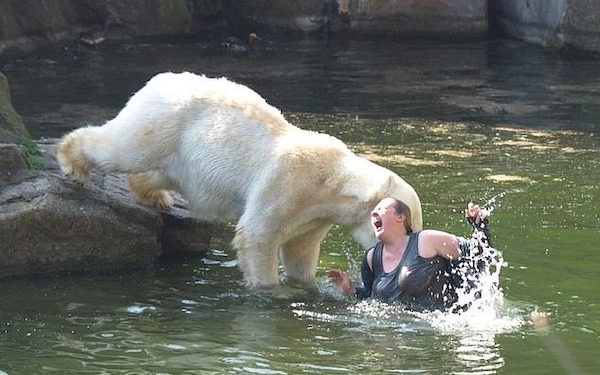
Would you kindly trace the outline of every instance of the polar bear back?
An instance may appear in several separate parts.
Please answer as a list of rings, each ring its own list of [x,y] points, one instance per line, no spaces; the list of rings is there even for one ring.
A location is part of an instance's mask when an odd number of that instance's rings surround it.
[[[289,131],[291,126],[278,109],[270,105],[259,94],[247,87],[224,78],[212,78],[187,72],[179,73],[160,73],[148,81],[145,86],[134,95],[130,99],[119,115],[137,118],[146,111],[146,118],[156,119],[171,118],[175,110],[183,121],[201,115],[200,108],[206,111],[224,109],[240,112],[261,126],[275,132],[282,132]],[[179,124],[180,126],[193,125],[193,121]]]
[[[238,111],[226,111],[217,116],[218,122],[213,116],[198,120],[198,125],[189,128],[184,132],[178,149],[165,159],[163,169],[167,170],[172,179],[179,181],[185,196],[206,199],[198,200],[196,209],[212,216],[239,218],[244,211],[248,199],[254,195],[269,193],[275,196],[282,195],[285,190],[294,190],[308,182],[315,171],[323,167],[329,154],[333,156],[331,163],[336,164],[340,162],[340,155],[352,155],[342,142],[331,136],[301,129],[291,126],[284,132],[274,132],[262,122],[252,119]],[[278,180],[289,184],[273,184]],[[311,185],[312,191],[319,186]],[[272,189],[277,185],[279,189]]]
[[[121,112],[105,126],[105,133],[120,134],[110,144],[144,144],[144,162],[149,170],[158,170],[166,175],[189,201],[192,209],[201,217],[207,219],[236,219],[242,214],[249,196],[258,189],[262,189],[269,179],[273,179],[281,164],[296,156],[303,157],[323,154],[310,152],[316,148],[334,150],[344,153],[351,153],[342,142],[331,136],[301,129],[290,124],[276,108],[270,105],[258,94],[247,87],[222,78],[215,79],[188,73],[162,73],[153,78],[131,98]],[[120,163],[126,165],[136,164],[136,160],[127,160]],[[116,130],[125,126],[129,128],[127,132]]]

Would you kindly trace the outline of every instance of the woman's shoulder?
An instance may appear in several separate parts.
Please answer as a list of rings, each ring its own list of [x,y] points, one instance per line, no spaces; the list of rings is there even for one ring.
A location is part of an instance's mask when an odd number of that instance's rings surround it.
[[[365,255],[370,254],[371,254],[376,251],[380,251],[383,247],[383,243],[381,241],[377,242],[377,243],[366,250]]]
[[[423,229],[423,230],[413,233],[413,235],[415,235],[419,238],[421,239],[435,237],[441,236],[445,236],[449,235],[449,233],[442,231],[434,229]]]

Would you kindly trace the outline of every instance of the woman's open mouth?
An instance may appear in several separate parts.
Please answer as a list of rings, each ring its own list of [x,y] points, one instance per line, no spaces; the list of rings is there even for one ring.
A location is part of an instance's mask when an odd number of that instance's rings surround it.
[[[377,230],[379,230],[382,226],[382,222],[381,218],[377,217],[375,217],[374,219],[373,217],[372,223],[373,227]]]

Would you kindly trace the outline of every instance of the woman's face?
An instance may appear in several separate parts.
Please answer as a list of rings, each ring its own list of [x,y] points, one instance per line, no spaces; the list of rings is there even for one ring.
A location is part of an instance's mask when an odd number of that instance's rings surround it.
[[[375,236],[380,240],[385,239],[385,232],[394,234],[397,233],[398,227],[403,225],[402,222],[402,216],[397,214],[394,206],[395,202],[392,198],[385,198],[377,204],[371,213],[371,223]]]

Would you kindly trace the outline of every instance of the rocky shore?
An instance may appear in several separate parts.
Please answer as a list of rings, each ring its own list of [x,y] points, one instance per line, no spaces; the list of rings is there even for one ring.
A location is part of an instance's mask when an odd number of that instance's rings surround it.
[[[203,253],[208,250],[214,228],[212,224],[199,222],[192,218],[181,198],[176,197],[177,205],[166,213],[135,203],[129,193],[125,177],[121,175],[106,175],[94,173],[90,181],[83,186],[67,179],[60,171],[54,157],[56,140],[48,140],[39,144],[39,154],[36,158],[42,170],[30,169],[26,160],[27,154],[22,147],[14,144],[0,144],[0,277],[37,273],[92,270],[98,271],[149,267],[159,256],[175,252],[190,252]]]

